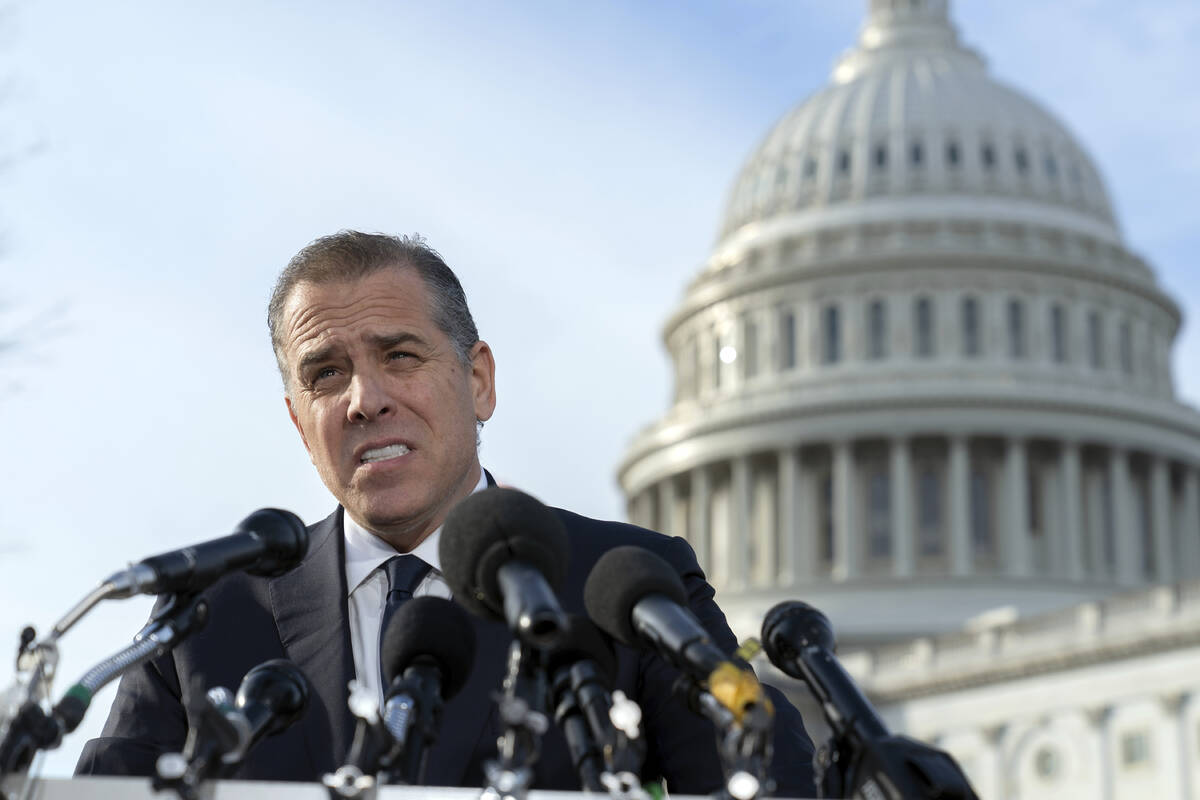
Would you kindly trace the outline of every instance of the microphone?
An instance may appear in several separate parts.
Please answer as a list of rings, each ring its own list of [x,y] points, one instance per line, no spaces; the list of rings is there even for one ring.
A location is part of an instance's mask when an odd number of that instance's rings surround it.
[[[635,546],[622,546],[611,549],[596,562],[585,584],[584,603],[589,615],[599,627],[619,642],[635,649],[653,648],[676,667],[702,683],[707,683],[712,675],[725,665],[732,665],[728,657],[712,643],[706,631],[686,607],[686,591],[678,574],[668,562],[648,550]]]
[[[273,659],[258,665],[246,673],[235,696],[225,687],[214,687],[201,697],[202,681],[194,679],[188,702],[188,711],[193,725],[182,753],[163,753],[156,762],[155,789],[174,788],[183,796],[195,796],[195,789],[202,781],[215,776],[227,776],[243,761],[250,750],[262,739],[278,734],[296,722],[306,711],[310,692],[308,680],[300,669],[288,659]]]
[[[303,522],[293,513],[279,509],[265,508],[254,512],[242,521],[230,535],[147,558],[110,577],[101,585],[108,589],[108,597],[127,597],[137,594],[192,593],[202,590],[227,573],[243,570],[253,575],[272,577],[282,574],[296,566],[307,552],[308,536]]]
[[[788,675],[804,682],[820,703],[833,734],[832,742],[837,751],[826,771],[822,796],[871,797],[890,800],[912,797],[966,798],[978,799],[963,772],[947,753],[902,736],[893,736],[834,655],[835,641],[831,623],[821,611],[801,601],[788,601],[776,605],[764,616],[761,635],[764,649],[773,665]]]
[[[569,547],[566,531],[557,515],[535,498],[513,489],[492,487],[468,496],[448,513],[440,539],[439,554],[444,576],[458,601],[470,612],[486,619],[503,620],[521,640],[536,646],[550,645],[568,625],[554,591],[565,579]]]
[[[406,601],[396,612],[383,636],[381,647],[381,662],[386,690],[384,705],[383,724],[394,742],[390,764],[397,766],[401,782],[414,786],[421,781],[427,747],[433,743],[443,703],[453,697],[463,687],[473,668],[475,651],[475,633],[470,619],[457,603],[437,597],[425,596]]]
[[[309,683],[303,672],[291,661],[283,658],[266,661],[247,672],[240,685],[231,709],[225,715],[239,732],[236,748],[221,757],[225,764],[238,764],[260,740],[280,733],[299,720],[307,708],[310,692]]]
[[[625,646],[654,649],[689,678],[691,686],[676,684],[687,691],[693,709],[714,723],[718,731],[718,751],[725,776],[725,791],[734,798],[746,798],[773,791],[773,782],[768,777],[774,709],[752,670],[745,663],[735,663],[718,648],[686,605],[687,593],[679,575],[667,561],[647,550],[631,545],[611,549],[596,562],[584,586],[584,605],[597,625]]]
[[[604,763],[611,760],[617,745],[616,732],[608,717],[612,704],[609,688],[616,663],[612,647],[592,621],[582,615],[569,615],[565,633],[546,653],[546,668],[550,678],[549,693],[555,721],[563,731],[574,766],[584,789],[588,791],[604,791],[601,774]]]
[[[810,605],[799,601],[785,601],[771,608],[764,618],[761,633],[764,648],[772,664],[791,677],[805,682],[822,705],[832,728],[839,735],[850,732],[864,740],[888,736],[887,728],[834,655],[835,641],[831,624],[824,614]]]

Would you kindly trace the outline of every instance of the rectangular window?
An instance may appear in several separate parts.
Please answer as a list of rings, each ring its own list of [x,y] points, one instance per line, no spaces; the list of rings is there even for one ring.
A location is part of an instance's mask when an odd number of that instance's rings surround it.
[[[1010,358],[1021,359],[1026,356],[1026,342],[1024,318],[1024,307],[1019,299],[1010,299],[1008,306],[1008,328],[1009,350]]]
[[[1133,352],[1131,324],[1127,321],[1122,321],[1120,328],[1120,351],[1121,367],[1123,372],[1128,375],[1133,374]]]
[[[833,509],[833,478],[831,472],[825,472],[820,476],[819,493],[819,507],[818,511],[820,536],[819,549],[819,557],[823,562],[832,563],[834,550]]]
[[[980,335],[979,304],[976,298],[964,298],[962,306],[962,332],[963,354],[969,358],[978,356],[980,352]]]
[[[1051,306],[1051,352],[1054,362],[1064,363],[1068,360],[1066,319],[1065,309],[1058,304]]]
[[[713,339],[712,358],[712,385],[714,389],[719,389],[721,386],[722,371],[723,367],[722,356],[723,344],[720,335],[714,335]]]
[[[841,357],[840,318],[839,308],[835,305],[830,305],[823,310],[823,337],[822,360],[824,364],[833,364],[839,362]]]
[[[922,297],[916,301],[914,310],[915,324],[915,354],[919,357],[926,358],[934,356],[934,326],[932,302],[928,297]]]
[[[793,369],[796,365],[796,326],[794,312],[787,310],[782,312],[780,319],[780,369]]]
[[[1027,495],[1028,529],[1032,538],[1038,538],[1042,536],[1044,517],[1042,487],[1043,481],[1040,467],[1031,463],[1028,468],[1026,489]]]
[[[1101,317],[1099,312],[1091,311],[1088,316],[1089,358],[1091,366],[1095,369],[1102,369],[1104,365],[1103,330]]]
[[[756,323],[752,319],[746,318],[743,323],[744,349],[744,374],[746,378],[754,378],[758,373],[758,331]]]
[[[942,499],[940,475],[934,466],[923,466],[918,471],[917,477],[918,497],[918,543],[919,551],[922,556],[936,556],[942,554]]]
[[[995,541],[993,527],[992,503],[990,477],[987,469],[977,467],[970,472],[970,513],[973,550],[976,555],[987,556],[995,556]]]
[[[1123,734],[1120,740],[1121,763],[1123,767],[1132,767],[1147,764],[1150,760],[1150,735],[1148,731],[1141,730]]]
[[[868,316],[869,336],[868,357],[876,360],[885,358],[887,353],[887,331],[886,306],[882,300],[877,300],[870,303]]]
[[[871,559],[885,559],[891,556],[891,504],[889,474],[884,466],[875,466],[868,472],[867,483],[867,506],[868,510],[867,529],[868,554]]]

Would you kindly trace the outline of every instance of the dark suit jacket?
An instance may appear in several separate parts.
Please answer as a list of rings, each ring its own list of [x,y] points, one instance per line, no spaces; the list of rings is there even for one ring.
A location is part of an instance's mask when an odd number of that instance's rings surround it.
[[[247,670],[266,660],[286,656],[298,665],[311,682],[310,705],[303,719],[284,733],[259,743],[233,778],[315,781],[341,764],[351,744],[354,722],[347,706],[347,684],[355,675],[350,642],[341,509],[310,529],[310,552],[295,570],[272,580],[236,573],[222,579],[205,592],[211,608],[207,627],[167,655],[123,676],[102,736],[85,744],[76,774],[152,775],[160,753],[182,750],[188,727],[180,691],[196,673],[203,676],[205,687],[224,686],[235,690]],[[641,704],[649,747],[643,777],[665,777],[674,793],[707,793],[721,784],[713,727],[693,713],[670,690],[678,673],[658,656],[618,646],[616,687]],[[483,761],[494,756],[500,727],[491,694],[500,688],[510,634],[503,625],[473,618],[477,640],[476,664],[464,689],[444,706],[438,739],[428,753],[426,779],[430,785],[483,786]],[[559,510],[571,541],[569,572],[560,599],[566,612],[583,613],[583,587],[592,565],[607,549],[634,543],[653,551],[677,567],[689,594],[689,606],[722,649],[731,652],[737,645],[687,542],[628,525],[597,521]],[[777,692],[772,695],[778,709],[773,767],[781,796],[812,796],[812,748],[797,711]],[[554,728],[545,736],[533,786],[537,789],[578,789],[578,785],[561,732]]]

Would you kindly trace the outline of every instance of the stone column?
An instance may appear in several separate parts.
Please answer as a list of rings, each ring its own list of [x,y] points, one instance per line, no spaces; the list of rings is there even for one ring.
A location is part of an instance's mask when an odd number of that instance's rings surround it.
[[[1190,693],[1183,691],[1159,697],[1162,713],[1175,741],[1175,749],[1173,754],[1168,751],[1165,755],[1164,776],[1168,778],[1166,796],[1185,798],[1192,798],[1191,787],[1192,751],[1188,744]],[[1171,791],[1169,787],[1171,783],[1175,783],[1178,791]]]
[[[751,525],[749,485],[750,465],[748,456],[736,456],[731,461],[731,473],[729,510],[730,514],[729,551],[726,556],[728,565],[728,589],[734,591],[742,589],[746,586],[748,577],[748,565],[747,552],[749,538],[752,534]]]
[[[999,798],[1013,796],[1012,777],[1008,775],[1004,749],[1005,739],[1008,728],[1004,723],[982,728],[982,737],[988,746],[992,760],[992,764],[990,768],[994,780],[989,791],[985,791],[983,796]],[[978,791],[984,788],[977,785],[973,787]]]
[[[847,439],[833,443],[833,548],[832,579],[837,580],[848,580],[857,574],[857,523],[852,442]]]
[[[1079,581],[1084,578],[1081,517],[1083,498],[1081,483],[1081,472],[1080,449],[1078,443],[1071,441],[1064,441],[1061,446],[1060,457],[1063,488],[1061,499],[1062,507],[1064,573],[1069,580]]]
[[[799,522],[799,501],[800,495],[799,472],[799,452],[798,448],[788,447],[777,452],[778,520],[776,532],[778,539],[779,567],[778,574],[779,586],[793,586],[805,575],[809,559],[801,544],[801,534]]]
[[[1111,755],[1111,744],[1109,740],[1109,724],[1112,712],[1111,707],[1104,706],[1085,711],[1097,760],[1099,785],[1101,792],[1098,800],[1112,800],[1113,794],[1113,768]]]
[[[949,503],[949,548],[951,575],[968,575],[972,570],[972,561],[969,504],[969,454],[966,436],[955,436],[950,439],[949,454],[949,479],[948,483]]]
[[[893,574],[897,577],[907,577],[913,575],[915,547],[913,535],[913,522],[912,507],[913,491],[911,475],[911,453],[908,439],[897,438],[891,441],[889,474],[891,497],[891,525],[893,565]]]
[[[1116,555],[1116,580],[1123,585],[1136,585],[1141,582],[1142,571],[1141,556],[1141,542],[1134,522],[1128,464],[1128,454],[1124,449],[1113,448],[1109,455],[1111,506]]]
[[[1015,576],[1025,576],[1031,573],[1030,552],[1028,494],[1028,467],[1026,446],[1024,440],[1010,439],[1007,443],[1005,462],[1005,488],[1006,502],[1004,539],[1005,567],[1008,574]]]
[[[1175,578],[1174,560],[1175,552],[1172,544],[1171,527],[1169,470],[1167,460],[1160,455],[1156,455],[1152,458],[1150,478],[1151,532],[1154,550],[1155,580],[1160,583],[1172,582]]]
[[[661,481],[658,487],[658,531],[667,535],[687,537],[687,531],[682,529],[677,513],[676,504],[677,494],[675,480],[670,476]]]
[[[710,526],[711,490],[707,466],[698,466],[691,471],[691,486],[689,523],[690,530],[689,540],[696,552],[702,568],[707,572],[711,572],[710,551],[709,545],[710,537]]]
[[[1181,565],[1180,563],[1181,578],[1193,578],[1200,574],[1200,474],[1194,465],[1186,464],[1184,468],[1182,518],[1178,521],[1177,534],[1180,538]]]

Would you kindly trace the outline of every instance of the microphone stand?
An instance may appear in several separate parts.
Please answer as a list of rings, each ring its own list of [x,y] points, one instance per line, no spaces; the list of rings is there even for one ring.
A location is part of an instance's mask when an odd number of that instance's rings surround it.
[[[610,695],[595,662],[585,658],[572,664],[565,677],[570,680],[569,693],[586,722],[587,729],[584,734],[603,758],[603,770],[599,775],[600,789],[617,798],[644,798],[639,776],[645,753],[645,739],[640,736],[641,709],[638,705],[619,691]],[[585,789],[589,788],[582,771],[585,767],[581,765],[578,769]],[[571,739],[568,731],[564,728],[569,744]]]
[[[239,731],[223,712],[233,706],[233,693],[223,687],[215,687],[204,694],[201,675],[194,675],[185,697],[185,706],[188,719],[193,721],[182,753],[165,753],[158,758],[152,784],[153,791],[172,790],[183,800],[197,800],[199,785],[209,778],[221,776],[227,765],[225,754],[236,753],[240,740]]]
[[[351,712],[358,720],[350,750],[345,763],[332,773],[323,776],[322,783],[327,787],[330,800],[340,800],[344,798],[375,798],[378,789],[377,770],[386,757],[391,742],[387,730],[383,727],[375,694],[367,687],[353,680],[349,684],[348,706]]]
[[[546,668],[542,651],[515,638],[510,646],[507,672],[503,682],[503,693],[497,697],[499,715],[505,731],[499,742],[498,758],[485,762],[484,769],[488,785],[481,795],[481,800],[524,800],[534,778],[533,765],[539,756],[541,737],[549,728],[549,720],[544,707],[547,690]]]
[[[717,747],[726,781],[720,796],[731,800],[748,800],[773,793],[774,785],[767,772],[772,753],[773,710],[752,672],[731,662],[723,662],[714,670],[705,686],[685,673],[676,680],[674,690],[687,700],[692,710],[708,719],[717,730]],[[748,702],[748,698],[756,696],[757,702]]]
[[[61,743],[62,736],[75,730],[82,720],[96,692],[128,670],[165,653],[207,622],[208,603],[196,594],[171,596],[163,607],[135,637],[133,642],[93,668],[68,689],[60,701],[47,713],[42,707],[39,694],[47,694],[57,659],[56,639],[65,630],[61,621],[44,643],[32,644],[32,629],[27,628],[22,634],[23,654],[32,663],[26,685],[27,700],[20,704],[18,713],[7,725],[0,747],[0,775],[25,771],[38,750],[53,749]],[[82,614],[77,606],[68,617],[70,627]]]

